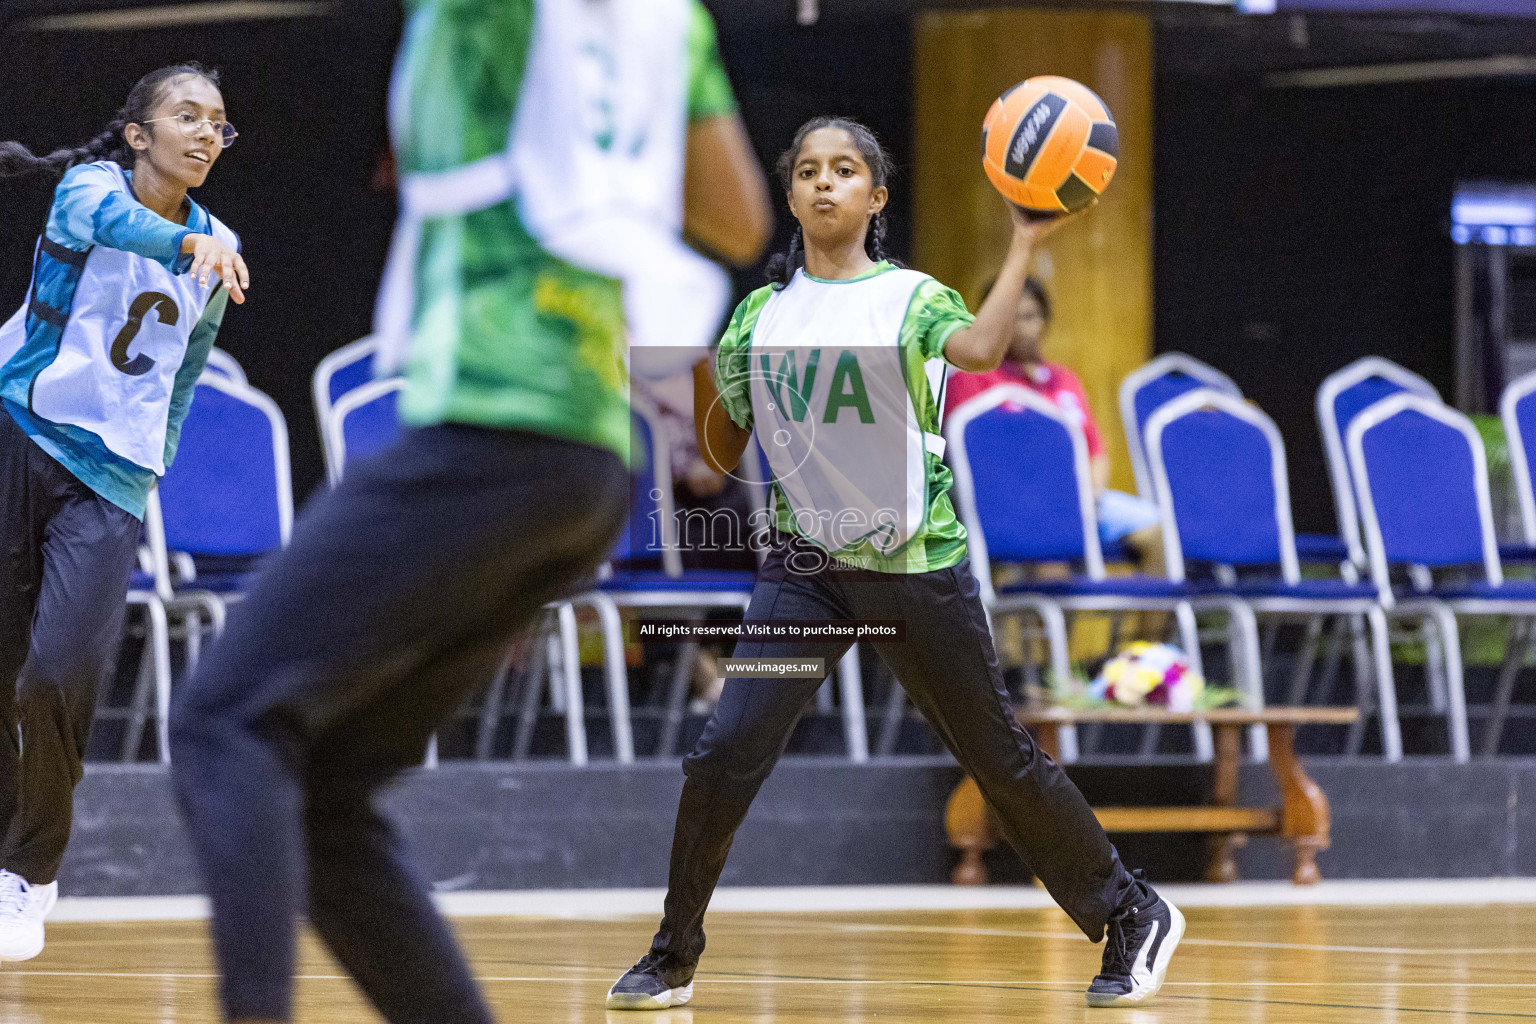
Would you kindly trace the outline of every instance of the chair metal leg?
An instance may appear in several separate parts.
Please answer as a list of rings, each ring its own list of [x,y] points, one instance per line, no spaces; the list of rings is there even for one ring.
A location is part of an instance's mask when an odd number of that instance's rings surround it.
[[[1367,723],[1377,704],[1377,696],[1373,690],[1372,675],[1362,671],[1359,644],[1365,635],[1358,625],[1364,621],[1359,615],[1349,617],[1354,647],[1353,656],[1354,701],[1360,714],[1347,728],[1344,751],[1347,756],[1358,756],[1362,752]]]
[[[156,686],[156,655],[149,615],[146,609],[143,633],[144,637],[134,689],[124,716],[125,720],[123,738],[120,749],[120,760],[126,764],[137,760],[152,689]]]
[[[549,648],[545,631],[548,621],[547,617],[532,635],[526,670],[518,673],[521,687],[518,720],[511,752],[511,760],[518,761],[527,759],[530,753],[544,690],[546,673],[550,667]]]
[[[815,696],[815,704],[818,714],[829,714],[835,709],[835,703],[833,691],[834,687],[830,675],[817,690]]]
[[[509,647],[498,671],[488,687],[478,723],[473,757],[478,761],[488,761],[492,752],[514,666],[514,647]]]
[[[1427,606],[1425,612],[1434,625],[1444,666],[1444,678],[1447,692],[1449,745],[1454,760],[1460,764],[1470,761],[1470,745],[1464,689],[1464,680],[1456,618],[1448,607],[1436,604]]]
[[[1447,714],[1447,684],[1444,667],[1444,657],[1438,630],[1432,630],[1425,633],[1426,663],[1426,683],[1428,702],[1431,711],[1436,714]]]
[[[1320,616],[1314,616],[1307,619],[1304,636],[1298,651],[1292,674],[1288,695],[1288,702],[1292,705],[1300,706],[1306,704],[1308,687],[1316,661],[1317,649],[1322,633],[1324,619]]]
[[[1492,708],[1482,741],[1482,753],[1486,756],[1496,756],[1512,700],[1513,691],[1520,670],[1529,659],[1536,644],[1536,622],[1528,619],[1512,619],[1508,627],[1506,655],[1500,673]]]
[[[168,617],[164,603],[156,594],[145,592],[131,592],[128,600],[145,608],[147,618],[146,642],[152,649],[153,674],[156,699],[156,731],[158,743],[158,757],[161,765],[168,765],[171,759],[169,737],[169,723],[172,678]]]
[[[863,698],[861,667],[857,644],[853,644],[840,660],[837,670],[837,679],[842,708],[846,745],[849,759],[854,763],[866,763],[869,756],[867,723]]]
[[[899,738],[900,728],[905,712],[906,695],[898,680],[892,674],[882,716],[882,723],[876,749],[878,756],[888,756],[893,755]]]
[[[188,676],[195,671],[200,660],[202,635],[202,615],[196,611],[189,611],[184,618],[184,624],[186,659],[186,669]]]
[[[157,730],[160,764],[169,765],[171,761],[169,718],[171,711],[172,666],[171,661],[168,618],[163,604],[157,599],[148,606],[151,623],[151,631],[155,652],[154,656],[157,705]]]
[[[687,707],[691,684],[691,676],[700,646],[697,641],[689,640],[679,644],[677,659],[674,663],[668,688],[665,715],[655,755],[659,759],[666,759],[676,756],[676,746]]]
[[[1373,608],[1367,615],[1374,658],[1374,675],[1376,679],[1384,758],[1389,763],[1396,763],[1402,759],[1402,743],[1387,621],[1385,614],[1380,608]]]
[[[1256,617],[1251,608],[1240,602],[1226,603],[1229,627],[1229,654],[1235,684],[1243,691],[1251,709],[1261,709],[1265,706],[1259,636]],[[1268,761],[1268,735],[1264,725],[1255,724],[1249,727],[1249,748],[1255,762]]]
[[[543,640],[546,652],[546,665],[549,673],[544,682],[548,688],[551,711],[560,716],[566,715],[566,691],[563,680],[562,667],[563,662],[560,644],[558,616],[556,616],[553,632],[545,636]]]
[[[634,763],[634,749],[627,668],[625,664],[622,619],[616,604],[606,595],[599,592],[592,592],[577,599],[577,603],[585,603],[594,609],[599,617],[604,647],[604,667],[616,761],[622,764]]]
[[[1041,602],[1035,609],[1042,622],[1046,636],[1052,675],[1064,682],[1071,679],[1071,665],[1067,617],[1059,606],[1051,602]],[[1067,725],[1058,730],[1060,760],[1064,764],[1074,763],[1079,757],[1078,733],[1075,725]]]
[[[1364,617],[1360,614],[1350,615],[1351,656],[1355,687],[1357,692],[1368,689],[1370,681],[1368,676],[1372,662],[1372,655]]]
[[[1322,671],[1319,676],[1317,689],[1320,701],[1324,703],[1331,703],[1334,699],[1334,692],[1342,662],[1342,657],[1346,635],[1352,627],[1349,617],[1341,617],[1335,621],[1333,628],[1329,633]]]
[[[1196,616],[1192,606],[1186,602],[1180,602],[1175,609],[1175,617],[1181,645],[1193,671],[1205,678]],[[1214,757],[1214,744],[1210,727],[1207,723],[1199,723],[1192,728],[1192,741],[1197,760],[1210,763]],[[1156,734],[1153,732],[1153,749],[1155,750]]]
[[[573,606],[563,602],[557,609],[562,674],[566,709],[566,729],[569,759],[572,764],[582,767],[588,763],[588,759],[576,618]]]

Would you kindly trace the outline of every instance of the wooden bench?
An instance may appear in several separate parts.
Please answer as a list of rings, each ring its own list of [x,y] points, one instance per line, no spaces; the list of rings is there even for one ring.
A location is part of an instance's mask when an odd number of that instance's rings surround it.
[[[1293,752],[1296,727],[1307,724],[1348,725],[1358,720],[1358,709],[1337,707],[1278,707],[1262,710],[1222,709],[1201,713],[1176,713],[1152,708],[1079,711],[1058,708],[1020,709],[1018,718],[1045,752],[1059,759],[1061,727],[1094,723],[1152,725],[1209,723],[1214,735],[1214,798],[1211,806],[1131,807],[1099,807],[1093,810],[1106,832],[1201,832],[1215,835],[1215,847],[1209,873],[1211,881],[1234,882],[1238,877],[1234,854],[1251,834],[1277,834],[1291,842],[1295,857],[1293,883],[1311,885],[1320,879],[1315,856],[1330,843],[1329,805],[1321,789],[1308,777]],[[961,850],[961,859],[951,875],[956,885],[979,885],[988,881],[982,854],[998,845],[998,832],[977,785],[967,776],[950,797],[946,809],[946,828],[951,846]],[[1279,807],[1242,807],[1237,805],[1241,739],[1245,726],[1263,724],[1269,740],[1269,764],[1281,794]]]

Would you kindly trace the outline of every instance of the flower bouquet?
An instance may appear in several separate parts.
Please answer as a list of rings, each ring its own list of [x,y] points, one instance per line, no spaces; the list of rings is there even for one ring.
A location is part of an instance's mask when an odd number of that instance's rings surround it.
[[[1186,655],[1177,648],[1167,644],[1138,641],[1128,645],[1117,655],[1104,664],[1097,678],[1090,682],[1083,678],[1053,679],[1051,692],[1046,696],[1049,704],[1077,710],[1151,706],[1177,712],[1199,712],[1239,703],[1240,695],[1235,689],[1208,686],[1202,676],[1193,670]]]

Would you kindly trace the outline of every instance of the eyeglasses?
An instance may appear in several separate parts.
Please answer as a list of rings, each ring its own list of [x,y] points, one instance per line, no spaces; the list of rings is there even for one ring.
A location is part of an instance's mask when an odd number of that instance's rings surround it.
[[[203,125],[208,124],[219,138],[222,148],[228,148],[239,135],[231,123],[227,121],[199,118],[188,112],[183,112],[177,115],[147,120],[141,123],[153,123],[161,121],[172,121],[176,123],[185,137],[191,139],[197,137]]]

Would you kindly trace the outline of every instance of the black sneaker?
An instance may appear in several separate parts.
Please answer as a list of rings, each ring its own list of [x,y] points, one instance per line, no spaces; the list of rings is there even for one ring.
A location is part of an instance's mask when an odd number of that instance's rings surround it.
[[[1087,992],[1087,1002],[1090,1007],[1108,1007],[1138,1004],[1157,993],[1163,984],[1170,960],[1186,928],[1185,918],[1179,910],[1142,882],[1139,871],[1135,873],[1142,899],[1119,912],[1108,922],[1107,946],[1104,953],[1101,972],[1092,982]]]
[[[606,1008],[617,1010],[657,1010],[685,1004],[691,999],[696,964],[685,962],[674,955],[653,950],[644,956],[612,986],[607,995]]]

